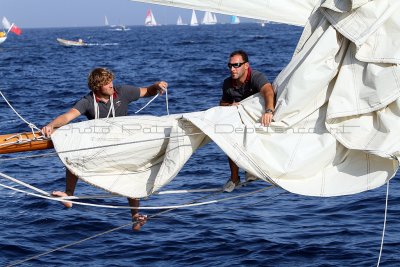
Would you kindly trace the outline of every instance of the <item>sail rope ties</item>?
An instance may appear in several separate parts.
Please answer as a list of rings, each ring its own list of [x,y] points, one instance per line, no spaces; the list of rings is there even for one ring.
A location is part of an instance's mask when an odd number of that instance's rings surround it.
[[[154,100],[161,94],[159,93],[157,93],[154,97],[147,102],[144,106],[135,112],[135,114],[139,113],[141,111],[145,108]],[[160,89],[164,91],[165,91],[166,99],[166,110],[168,115],[170,115],[169,111],[168,98],[168,90],[163,88]]]
[[[266,187],[247,193],[242,194],[235,196],[219,199],[208,201],[189,204],[176,205],[164,206],[143,206],[137,207],[123,206],[107,205],[87,203],[70,200],[58,197],[53,197],[48,193],[44,191],[27,184],[0,172],[0,176],[28,187],[33,190],[41,194],[38,194],[6,185],[0,183],[0,186],[11,190],[40,198],[61,202],[68,202],[79,205],[96,207],[116,209],[129,209],[152,210],[171,209],[185,208],[197,206],[207,205],[226,201],[243,197],[265,191],[271,189],[275,187],[274,185],[269,185]],[[222,189],[219,189],[218,192],[222,192]]]

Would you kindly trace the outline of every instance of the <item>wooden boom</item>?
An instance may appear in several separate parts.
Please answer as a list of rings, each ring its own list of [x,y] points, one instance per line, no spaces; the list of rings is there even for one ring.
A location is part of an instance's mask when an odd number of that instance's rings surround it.
[[[24,133],[18,133],[14,134],[0,135],[0,154],[4,154],[29,151],[49,149],[54,147],[51,139],[46,139],[38,138],[42,135],[38,132],[34,134],[31,132],[26,132]]]

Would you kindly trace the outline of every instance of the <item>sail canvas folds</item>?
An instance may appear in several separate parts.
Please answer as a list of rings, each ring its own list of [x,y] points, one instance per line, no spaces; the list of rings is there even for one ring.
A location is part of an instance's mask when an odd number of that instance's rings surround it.
[[[400,55],[397,48],[400,37],[400,2],[387,0],[355,1],[324,1],[313,8],[291,61],[274,81],[277,99],[274,121],[270,127],[262,127],[259,122],[264,109],[263,98],[258,95],[245,99],[239,106],[217,107],[205,111],[160,117],[149,116],[127,117],[82,122],[65,126],[56,131],[52,137],[56,149],[63,163],[83,180],[109,191],[131,197],[141,197],[153,194],[173,179],[188,159],[199,147],[212,140],[244,170],[266,181],[293,193],[315,196],[335,196],[358,193],[381,186],[394,176],[398,169],[400,154]]]

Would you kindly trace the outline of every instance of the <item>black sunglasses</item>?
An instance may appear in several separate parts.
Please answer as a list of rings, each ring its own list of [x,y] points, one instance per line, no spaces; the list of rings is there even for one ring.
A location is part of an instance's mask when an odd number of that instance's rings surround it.
[[[228,63],[227,65],[230,70],[232,67],[237,68],[241,67],[242,65],[246,63],[247,62],[243,62],[241,63],[232,63],[234,64]]]

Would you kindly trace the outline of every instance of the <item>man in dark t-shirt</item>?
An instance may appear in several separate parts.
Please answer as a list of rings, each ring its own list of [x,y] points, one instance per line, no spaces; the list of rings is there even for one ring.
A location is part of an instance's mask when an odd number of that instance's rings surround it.
[[[272,85],[262,73],[256,70],[252,70],[250,67],[247,53],[242,50],[238,50],[231,53],[229,58],[228,65],[231,74],[232,75],[224,80],[222,88],[222,97],[220,101],[220,106],[233,106],[240,105],[240,101],[254,94],[259,93],[264,98],[265,108],[264,112],[261,118],[261,124],[264,126],[268,126],[271,122],[273,118],[274,108],[274,91]],[[233,160],[229,158],[229,164],[231,172],[231,176],[224,186],[224,191],[229,192],[233,191],[236,185],[240,184],[239,168]],[[251,179],[252,175],[246,172],[246,176]]]
[[[69,111],[57,117],[43,128],[42,131],[45,136],[50,137],[52,133],[55,129],[67,124],[76,118],[81,115],[85,115],[89,120],[93,119],[114,117],[119,116],[126,116],[128,112],[128,104],[142,97],[147,97],[156,95],[157,93],[161,94],[167,90],[168,85],[165,81],[157,82],[150,86],[141,88],[128,85],[116,86],[113,85],[114,76],[112,72],[104,68],[97,68],[92,70],[88,78],[88,86],[91,91],[77,102]],[[73,196],[78,178],[71,172],[67,168],[66,173],[66,187],[65,192],[55,190],[51,195],[61,197]],[[146,222],[147,217],[138,213],[139,199],[132,199],[128,198],[129,205],[133,208],[131,210],[132,220],[136,223],[132,226],[134,230],[140,230],[140,227]],[[68,208],[72,207],[72,202],[62,202]]]

